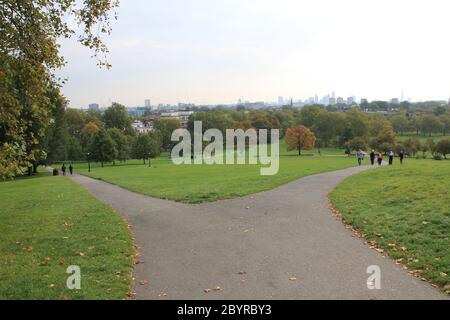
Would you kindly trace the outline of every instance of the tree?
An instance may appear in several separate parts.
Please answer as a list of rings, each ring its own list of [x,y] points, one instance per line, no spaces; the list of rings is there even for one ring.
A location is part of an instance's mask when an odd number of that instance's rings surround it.
[[[63,66],[65,62],[60,53],[60,48],[57,41],[62,38],[70,38],[76,35],[81,44],[91,49],[97,57],[106,53],[107,48],[102,40],[102,35],[110,33],[109,12],[119,5],[117,0],[82,1],[66,0],[43,1],[39,0],[18,1],[14,0],[1,0],[0,5],[0,107],[0,178],[12,177],[20,172],[22,167],[30,167],[43,156],[41,142],[46,129],[52,120],[51,114],[52,106],[51,95],[55,92],[60,95],[58,88],[62,83],[55,75],[55,70]],[[99,65],[109,66],[105,60],[99,57]],[[77,26],[72,28],[71,17],[78,22]]]
[[[100,129],[95,123],[91,122],[90,122],[85,125],[81,131],[81,145],[84,150],[88,150],[89,146],[91,140],[94,136]]]
[[[362,137],[355,137],[347,142],[345,145],[346,149],[350,151],[356,151],[363,150],[367,150],[368,145],[366,140]]]
[[[363,112],[356,110],[352,110],[346,113],[346,117],[347,127],[351,130],[353,138],[354,137],[363,137],[367,135],[369,131],[369,125],[367,117]]]
[[[315,123],[312,128],[313,131],[317,137],[321,142],[323,147],[328,147],[330,140],[334,139],[336,136],[341,135],[344,129],[345,125],[343,117],[338,113],[333,113],[326,111],[322,111],[316,116]]]
[[[108,134],[110,135],[114,142],[117,150],[117,155],[116,159],[123,162],[127,160],[130,156],[131,148],[128,140],[126,135],[122,133],[122,131],[116,128],[113,128],[108,130]],[[115,162],[112,163],[115,165]]]
[[[310,131],[310,129],[302,125],[297,125],[299,126],[293,127],[288,129],[286,134],[285,141],[287,145],[288,151],[294,150],[298,150],[299,157],[300,156],[303,149],[310,149],[314,147],[316,139],[315,135]]]
[[[104,166],[104,162],[110,162],[117,158],[117,151],[115,143],[111,137],[105,129],[102,129],[93,134],[92,140],[90,140],[88,149],[89,151],[89,158],[95,161],[100,162],[102,167]]]
[[[105,125],[106,129],[116,128],[123,132],[131,132],[132,128],[131,126],[132,122],[131,118],[128,113],[126,109],[123,105],[117,103],[113,103],[112,106],[107,109],[104,113],[102,118]]]
[[[317,106],[306,106],[301,109],[299,116],[300,116],[299,124],[301,124],[307,127],[311,127],[315,124],[316,120],[316,118],[323,109],[321,107]]]
[[[159,118],[154,121],[154,127],[155,131],[159,132],[160,136],[161,136],[162,148],[165,150],[170,150],[175,144],[175,142],[172,142],[171,139],[172,134],[175,130],[180,128],[180,124],[179,120],[175,119],[166,118]]]
[[[424,115],[421,121],[421,130],[424,135],[428,134],[430,136],[434,133],[441,132],[442,128],[442,124],[439,120],[439,118],[434,115]]]
[[[444,114],[439,117],[439,121],[440,120],[442,127],[444,137],[449,131],[450,133],[450,114]]]
[[[421,148],[421,143],[419,139],[415,138],[410,138],[406,140],[405,140],[403,144],[405,148],[405,150],[404,151],[409,155],[415,156],[418,150],[419,151]]]
[[[405,114],[401,113],[399,113],[391,118],[390,120],[393,127],[396,133],[398,133],[401,135],[402,135],[408,130],[409,124]]]
[[[151,166],[150,159],[157,157],[160,153],[161,143],[157,136],[152,134],[148,134],[142,133],[137,136],[134,142],[132,150],[133,156],[138,159],[142,159],[145,165],[147,158],[149,161],[149,166]]]
[[[447,154],[450,154],[450,139],[445,139],[440,141],[436,144],[436,145],[434,149],[435,152],[441,154],[446,160],[447,158]]]

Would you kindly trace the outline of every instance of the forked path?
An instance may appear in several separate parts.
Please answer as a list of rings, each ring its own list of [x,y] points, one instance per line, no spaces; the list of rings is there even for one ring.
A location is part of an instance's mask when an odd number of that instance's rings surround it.
[[[303,178],[270,191],[235,199],[197,205],[189,205],[162,200],[131,192],[110,184],[81,176],[74,176],[73,180],[84,186],[96,197],[123,215],[132,226],[140,254],[140,262],[133,273],[136,279],[134,286],[137,299],[446,299],[447,297],[426,283],[411,276],[390,260],[372,250],[360,239],[354,238],[341,222],[335,219],[328,208],[327,194],[346,177],[367,169],[367,167],[357,167]],[[367,290],[367,268],[373,265],[381,268],[381,290]]]

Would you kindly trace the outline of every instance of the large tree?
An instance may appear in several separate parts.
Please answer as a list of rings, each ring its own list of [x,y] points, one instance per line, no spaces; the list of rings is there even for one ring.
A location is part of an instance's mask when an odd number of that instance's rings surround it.
[[[132,152],[133,156],[138,159],[142,159],[145,165],[147,158],[149,161],[149,166],[151,166],[150,159],[156,157],[160,154],[161,142],[159,139],[158,135],[153,134],[149,133],[140,133],[136,138],[133,145]]]
[[[108,130],[108,132],[111,137],[115,143],[117,151],[117,160],[121,161],[125,161],[129,159],[131,150],[131,146],[130,145],[126,135],[120,130],[116,128],[113,128]]]
[[[316,139],[315,135],[306,127],[302,125],[298,125],[298,126],[290,128],[287,131],[285,139],[288,151],[294,150],[298,151],[299,156],[301,156],[301,151],[304,149],[310,149],[314,147]]]
[[[180,122],[178,119],[166,118],[159,118],[154,121],[154,129],[159,133],[161,137],[162,147],[165,150],[169,150],[173,147],[175,143],[171,140],[172,134],[175,130],[180,128]]]
[[[114,141],[109,134],[105,129],[101,129],[95,133],[89,143],[89,148],[88,146],[89,154],[88,158],[95,161],[100,162],[103,168],[105,162],[112,162],[117,156],[117,150],[116,145]]]
[[[12,177],[17,174],[24,168],[30,167],[43,156],[41,142],[46,129],[52,120],[52,101],[50,97],[57,87],[64,83],[55,76],[55,71],[66,63],[60,53],[60,48],[57,42],[60,38],[77,37],[81,44],[93,50],[94,55],[99,56],[99,65],[109,66],[102,56],[108,51],[102,40],[102,36],[110,33],[110,12],[119,5],[117,0],[54,0],[50,1],[34,0],[0,0],[0,178]],[[77,26],[70,24],[70,18],[75,18]]]
[[[122,132],[126,132],[130,133],[132,130],[132,126],[131,128],[132,121],[126,109],[123,105],[117,103],[113,103],[112,106],[107,109],[104,113],[102,118],[106,128],[110,129],[111,128],[116,128],[122,131]]]

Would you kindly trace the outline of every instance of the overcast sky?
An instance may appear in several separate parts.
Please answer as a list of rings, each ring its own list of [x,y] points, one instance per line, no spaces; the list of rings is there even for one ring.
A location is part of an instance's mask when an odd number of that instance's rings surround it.
[[[150,99],[153,104],[187,102],[199,104],[234,103],[240,98],[252,101],[275,101],[279,95],[301,100],[317,94],[321,96],[336,90],[336,95],[345,97],[355,95],[359,98],[380,99],[400,98],[401,90],[414,100],[445,99],[450,98],[450,18],[450,2],[446,0],[379,0],[375,1],[355,0],[121,0],[119,19],[112,24],[113,34],[106,40],[110,50],[109,59],[113,66],[111,70],[99,70],[89,52],[73,41],[63,43],[63,53],[70,64],[59,73],[70,80],[62,91],[71,101],[70,107],[84,107],[93,102],[105,106],[115,101],[131,106],[143,105],[145,99]]]

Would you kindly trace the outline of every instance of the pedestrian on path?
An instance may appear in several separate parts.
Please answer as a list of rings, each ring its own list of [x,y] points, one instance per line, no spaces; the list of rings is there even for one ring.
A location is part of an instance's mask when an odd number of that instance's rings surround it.
[[[378,165],[381,166],[382,164],[383,159],[383,155],[382,152],[379,152],[377,156]]]
[[[393,151],[392,150],[388,153],[389,159],[389,165],[393,165],[394,155],[395,155]]]
[[[363,151],[361,150],[360,149],[357,153],[357,157],[359,166],[363,165],[362,164],[363,158],[364,160],[364,155],[365,155]]]
[[[73,168],[72,164],[70,164],[69,169],[70,175],[73,175]]]
[[[375,163],[376,155],[374,150],[372,150],[370,154],[371,165],[373,166]]]
[[[63,176],[67,175],[66,174],[66,167],[64,163],[63,164],[61,168],[62,172],[63,172]]]

